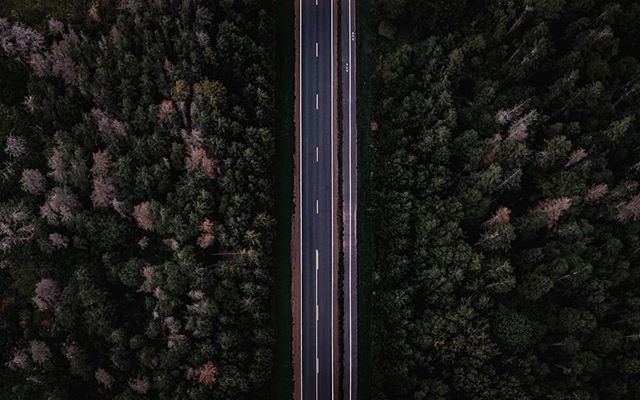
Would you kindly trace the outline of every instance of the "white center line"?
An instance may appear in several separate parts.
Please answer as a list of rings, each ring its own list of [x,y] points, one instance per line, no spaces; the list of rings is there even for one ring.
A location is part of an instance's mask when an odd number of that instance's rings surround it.
[[[315,44],[315,55],[317,59],[319,56],[319,45],[317,41]]]
[[[319,200],[316,200],[316,214],[319,214]]]
[[[319,96],[316,92],[315,101],[315,106],[316,110],[319,110]]]
[[[316,146],[316,162],[319,162],[319,148],[320,147]]]

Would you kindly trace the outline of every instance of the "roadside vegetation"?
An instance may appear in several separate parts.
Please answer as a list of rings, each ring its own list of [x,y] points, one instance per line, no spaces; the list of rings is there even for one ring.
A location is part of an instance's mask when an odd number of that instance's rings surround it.
[[[67,10],[51,18],[11,11],[0,18],[0,258],[0,389],[7,396],[18,399],[131,399],[141,395],[162,399],[270,399],[274,345],[272,307],[274,215],[273,204],[274,27],[271,1],[96,1],[67,17]]]
[[[372,311],[373,399],[640,399],[640,179],[640,124],[640,67],[638,47],[640,4],[634,1],[528,1],[524,0],[466,1],[376,0],[373,90],[373,194],[374,254]]]

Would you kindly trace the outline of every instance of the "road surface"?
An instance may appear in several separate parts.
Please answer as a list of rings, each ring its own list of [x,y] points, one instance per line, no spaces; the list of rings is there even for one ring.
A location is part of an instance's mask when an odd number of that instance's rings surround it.
[[[338,229],[336,204],[338,185],[334,185],[337,171],[336,142],[336,129],[337,105],[335,97],[337,60],[334,48],[334,0],[300,0],[299,21],[299,72],[299,141],[300,189],[299,205],[300,215],[300,330],[300,395],[302,399],[334,399],[337,393],[339,377],[336,370],[338,356],[337,352],[338,326],[334,317],[337,313],[337,268],[335,255],[339,245],[336,241]]]
[[[357,233],[356,228],[357,214],[357,141],[356,104],[356,18],[355,0],[341,0],[341,30],[340,34],[341,52],[341,88],[342,132],[342,160],[341,165],[342,187],[343,244],[343,372],[343,400],[357,400],[357,303]]]

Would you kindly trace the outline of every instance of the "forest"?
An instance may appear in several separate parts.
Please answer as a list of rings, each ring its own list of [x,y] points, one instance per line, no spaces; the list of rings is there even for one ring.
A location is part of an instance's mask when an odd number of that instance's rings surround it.
[[[134,399],[143,395],[159,399],[266,399],[273,366],[273,325],[269,307],[272,284],[273,198],[273,9],[270,1],[177,0],[77,0],[73,1],[9,1],[3,5],[0,24],[0,270],[0,397],[18,399]]]
[[[640,118],[640,2],[628,0],[429,0],[373,0],[371,33],[373,53],[371,141],[372,149],[371,212],[374,249],[371,329],[374,399],[634,400],[640,398]]]

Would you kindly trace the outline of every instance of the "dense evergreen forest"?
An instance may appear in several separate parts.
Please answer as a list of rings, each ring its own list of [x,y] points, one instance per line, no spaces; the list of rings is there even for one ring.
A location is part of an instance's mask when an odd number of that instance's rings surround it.
[[[9,1],[0,20],[0,283],[0,398],[26,399],[131,399],[144,394],[159,399],[254,399],[267,397],[272,368],[273,326],[269,311],[272,267],[273,211],[272,165],[273,151],[273,9],[270,1],[183,0],[38,1],[37,13],[19,19],[26,8],[18,1]]]
[[[373,205],[375,256],[373,276],[373,390],[375,399],[477,399],[634,400],[640,398],[640,97],[640,2],[589,0],[376,0],[373,7],[376,18],[372,27],[375,67],[371,132],[373,151]]]

